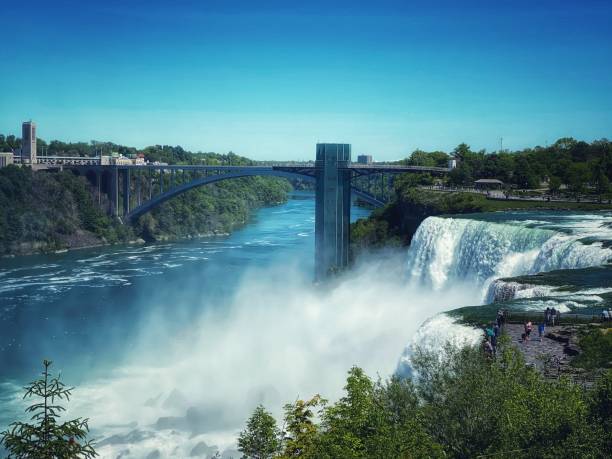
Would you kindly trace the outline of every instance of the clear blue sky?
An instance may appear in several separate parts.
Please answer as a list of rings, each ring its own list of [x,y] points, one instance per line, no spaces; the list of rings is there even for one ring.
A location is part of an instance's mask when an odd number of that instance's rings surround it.
[[[403,157],[416,148],[449,150],[464,140],[475,148],[498,149],[501,136],[507,148],[543,145],[565,135],[587,140],[612,136],[612,2],[591,0],[575,1],[357,1],[165,1],[0,1],[3,27],[0,43],[0,132],[20,134],[20,122],[31,118],[39,124],[39,137],[74,141],[105,140],[140,147],[152,144],[180,144],[187,149],[224,152],[231,150],[254,158],[313,158],[316,141],[353,143],[353,154],[372,153],[377,160]]]

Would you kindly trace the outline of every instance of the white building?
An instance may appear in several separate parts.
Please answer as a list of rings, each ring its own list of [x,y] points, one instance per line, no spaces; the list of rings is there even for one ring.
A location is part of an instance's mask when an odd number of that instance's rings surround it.
[[[112,164],[115,165],[132,165],[133,163],[131,159],[123,156],[112,157]]]
[[[0,168],[1,168],[5,167],[14,163],[14,156],[12,152],[0,152]]]

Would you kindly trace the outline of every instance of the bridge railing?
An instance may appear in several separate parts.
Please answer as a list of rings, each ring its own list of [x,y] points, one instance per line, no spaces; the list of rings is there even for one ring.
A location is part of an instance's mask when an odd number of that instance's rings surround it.
[[[395,165],[373,164],[359,164],[352,164],[347,168],[358,170],[369,170],[367,169],[376,170],[394,172],[400,172],[405,171],[409,172],[414,171],[447,173],[451,171],[451,169],[442,167],[415,166]]]
[[[58,156],[45,156],[41,157],[37,157],[34,163],[36,164],[47,165],[100,165],[101,161],[100,157],[80,157]]]

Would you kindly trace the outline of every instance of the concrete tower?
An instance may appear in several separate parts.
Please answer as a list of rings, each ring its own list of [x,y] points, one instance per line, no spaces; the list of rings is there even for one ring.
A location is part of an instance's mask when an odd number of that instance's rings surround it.
[[[28,121],[22,123],[22,140],[21,155],[23,163],[29,163],[34,164],[36,161],[36,147],[37,149],[36,140],[36,125],[33,121]]]
[[[351,144],[317,144],[315,168],[316,172],[316,202],[315,249],[315,276],[317,280],[322,280],[335,270],[343,268],[348,265],[351,192],[351,172],[347,169],[351,160]]]

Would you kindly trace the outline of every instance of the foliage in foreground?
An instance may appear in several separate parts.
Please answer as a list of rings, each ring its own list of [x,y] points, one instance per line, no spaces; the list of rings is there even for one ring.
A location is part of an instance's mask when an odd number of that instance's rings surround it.
[[[33,423],[14,422],[2,434],[0,443],[9,451],[8,459],[24,459],[28,458],[57,459],[80,458],[87,459],[97,456],[91,442],[86,440],[89,428],[87,419],[78,418],[59,424],[60,413],[66,410],[58,401],[69,400],[73,388],[69,388],[61,381],[59,376],[54,377],[48,372],[52,362],[45,360],[42,378],[32,382],[25,388],[26,392],[23,398],[37,397],[41,400],[27,407],[26,412],[31,415],[30,419]]]
[[[318,396],[306,401],[301,400],[285,406],[284,427],[280,433],[271,415],[259,406],[240,435],[239,448],[245,458],[433,458],[440,457],[460,458],[487,457],[591,458],[608,457],[612,450],[612,371],[608,371],[593,390],[587,390],[566,380],[548,381],[532,368],[527,367],[520,353],[514,348],[502,344],[497,360],[487,359],[478,348],[447,349],[443,356],[417,351],[413,358],[413,366],[416,371],[414,380],[402,379],[396,376],[387,381],[373,381],[361,369],[354,367],[349,371],[344,395],[337,403],[329,404]],[[263,431],[256,449],[242,441]]]
[[[590,327],[580,335],[580,348],[582,352],[572,362],[575,366],[587,369],[604,368],[612,368],[612,328],[598,327]]]

